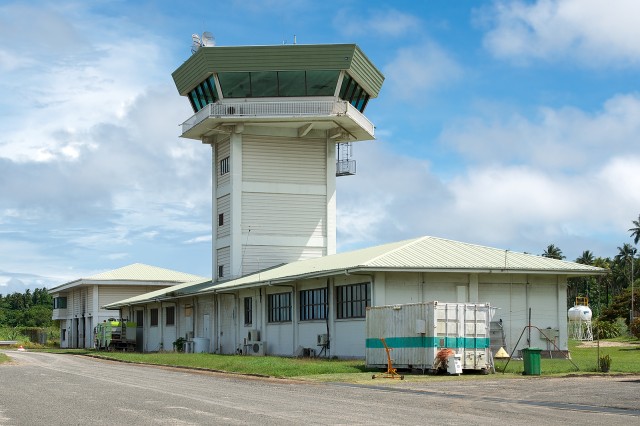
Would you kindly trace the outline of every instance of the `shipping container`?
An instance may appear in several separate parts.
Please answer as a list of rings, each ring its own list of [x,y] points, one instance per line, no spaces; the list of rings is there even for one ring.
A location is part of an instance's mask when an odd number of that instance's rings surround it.
[[[385,339],[387,345],[390,349],[394,367],[404,369],[420,369],[424,371],[434,371],[436,367],[436,355],[443,349],[453,350],[460,358],[463,370],[482,370],[487,371],[492,368],[492,358],[490,348],[490,323],[495,311],[489,304],[447,303],[434,301],[423,303],[373,307],[366,308],[366,366],[372,368],[387,368],[387,354],[381,339]]]

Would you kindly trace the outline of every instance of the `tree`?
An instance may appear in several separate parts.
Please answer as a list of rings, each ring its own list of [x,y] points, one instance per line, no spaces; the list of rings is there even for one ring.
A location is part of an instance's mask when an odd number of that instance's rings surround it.
[[[561,260],[565,258],[565,257],[562,253],[561,249],[553,244],[550,244],[547,248],[542,254],[541,256],[549,258]]]
[[[574,261],[577,263],[588,265],[593,265],[595,259],[593,254],[590,250],[585,250],[580,257],[579,257]]]
[[[634,244],[636,244],[637,245],[640,240],[640,213],[638,216],[638,220],[633,220],[632,222],[635,227],[630,228],[628,231],[631,232],[631,237],[633,238]]]

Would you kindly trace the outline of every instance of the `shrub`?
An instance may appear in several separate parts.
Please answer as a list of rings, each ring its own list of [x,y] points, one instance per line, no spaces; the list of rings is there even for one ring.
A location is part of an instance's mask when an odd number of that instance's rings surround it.
[[[617,337],[621,334],[617,324],[609,321],[596,320],[593,327],[594,337],[601,339],[608,339]]]
[[[638,318],[634,318],[633,322],[630,325],[629,330],[630,332],[635,338],[640,339],[640,317],[636,317]]]
[[[611,359],[609,355],[605,355],[599,358],[599,370],[603,372],[608,372],[610,369],[611,363]]]

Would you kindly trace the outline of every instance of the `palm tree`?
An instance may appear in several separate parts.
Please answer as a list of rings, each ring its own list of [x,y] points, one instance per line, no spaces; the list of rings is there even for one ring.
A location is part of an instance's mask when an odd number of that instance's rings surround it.
[[[631,228],[627,231],[631,231],[631,236],[633,239],[635,244],[637,245],[640,240],[640,213],[638,216],[638,220],[633,220],[632,223],[636,226]]]
[[[544,257],[561,260],[565,258],[565,257],[562,253],[561,249],[554,245],[555,244],[550,244],[547,248],[542,254],[541,256]]]
[[[620,262],[625,262],[632,259],[635,255],[637,251],[637,249],[630,244],[629,243],[625,243],[622,247],[617,247],[619,251],[619,252],[614,258],[615,261]]]
[[[580,257],[579,257],[574,261],[577,263],[588,265],[593,265],[595,259],[593,254],[590,250],[585,250]]]

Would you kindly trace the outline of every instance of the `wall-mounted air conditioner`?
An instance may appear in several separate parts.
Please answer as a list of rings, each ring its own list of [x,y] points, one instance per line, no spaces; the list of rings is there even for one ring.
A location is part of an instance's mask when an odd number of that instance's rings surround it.
[[[249,341],[245,346],[245,351],[246,355],[264,356],[265,354],[265,349],[266,345],[265,342],[263,342]]]
[[[259,332],[257,329],[250,329],[249,331],[248,329],[247,340],[249,342],[255,342],[260,341],[260,337]]]
[[[326,346],[328,343],[328,334],[318,334],[317,337],[317,345],[320,346]]]

